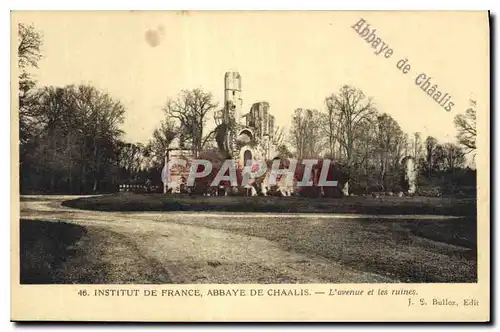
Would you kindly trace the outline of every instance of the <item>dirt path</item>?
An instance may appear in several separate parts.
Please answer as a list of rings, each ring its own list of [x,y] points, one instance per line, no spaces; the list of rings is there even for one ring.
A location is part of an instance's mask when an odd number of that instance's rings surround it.
[[[87,276],[82,280],[98,283],[352,283],[395,282],[400,281],[393,275],[381,275],[349,267],[339,261],[308,250],[296,250],[279,239],[270,239],[258,232],[243,232],[237,228],[232,229],[232,219],[244,223],[249,217],[256,226],[262,219],[262,227],[267,227],[264,221],[275,216],[285,220],[309,220],[311,224],[338,218],[334,215],[233,214],[138,212],[106,212],[78,210],[60,206],[61,201],[72,198],[67,196],[25,197],[21,204],[21,219],[55,222],[60,221],[82,226],[87,230],[85,235],[71,247],[75,254],[63,263],[62,269],[72,275],[78,275],[78,270],[104,270],[98,277]],[[454,219],[446,216],[410,216],[423,221],[429,219]],[[371,216],[342,215],[342,219],[353,219]],[[69,278],[69,282],[78,282],[83,278]],[[397,219],[401,216],[385,216],[386,219]],[[299,245],[303,239],[295,238]],[[447,259],[446,255],[441,255],[442,259]],[[339,246],[332,242],[332,247]]]
[[[101,245],[99,255],[109,268],[107,283],[120,282],[111,276],[126,264],[133,271],[133,265],[146,266],[140,262],[131,262],[130,257],[123,257],[126,252],[132,254],[136,251],[135,260],[147,260],[156,264],[156,271],[160,265],[166,275],[143,278],[142,282],[159,282],[168,280],[173,283],[245,283],[254,281],[260,283],[318,283],[333,279],[339,282],[389,282],[389,278],[363,272],[354,271],[320,257],[313,257],[285,250],[278,245],[262,238],[203,227],[175,223],[181,218],[185,223],[200,218],[206,219],[212,217],[206,214],[132,213],[81,211],[60,206],[61,201],[70,198],[64,195],[21,201],[21,218],[28,220],[63,221],[83,226],[90,230],[90,234],[76,245],[87,246],[96,239],[88,239],[98,230],[107,230],[107,233],[100,232],[101,242],[111,238],[110,234],[117,234],[103,250]],[[82,264],[82,258],[75,257],[75,264],[67,263],[66,270],[70,270]],[[224,219],[232,216],[216,216]],[[116,273],[119,278],[124,273]]]

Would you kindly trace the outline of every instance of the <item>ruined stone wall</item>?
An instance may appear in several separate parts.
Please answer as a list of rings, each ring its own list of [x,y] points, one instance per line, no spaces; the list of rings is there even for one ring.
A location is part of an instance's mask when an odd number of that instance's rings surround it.
[[[248,115],[246,124],[254,130],[256,139],[260,139],[264,136],[269,135],[269,107],[270,107],[268,102],[258,102],[253,104]]]
[[[415,194],[417,189],[417,177],[418,173],[417,164],[414,158],[410,156],[408,156],[402,159],[402,188],[405,193],[411,195]]]

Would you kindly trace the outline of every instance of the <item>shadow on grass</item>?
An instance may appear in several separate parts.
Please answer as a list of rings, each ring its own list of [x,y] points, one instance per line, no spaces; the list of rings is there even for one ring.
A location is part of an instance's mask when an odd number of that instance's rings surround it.
[[[88,232],[84,227],[63,222],[34,221],[20,219],[20,280],[21,284],[51,284],[59,282],[58,267],[76,254],[73,245]]]
[[[124,235],[105,228],[92,226],[85,227],[65,222],[34,221],[21,219],[20,224],[20,284],[125,284],[170,283],[169,276],[160,263],[153,259],[142,255],[135,242]]]
[[[397,220],[371,219],[319,219],[313,221],[309,218],[284,219],[264,217],[260,219],[214,220],[203,221],[203,227],[227,230],[231,232],[264,238],[280,245],[283,249],[313,257],[320,257],[358,271],[369,272],[393,279],[395,282],[414,283],[476,283],[477,279],[476,221],[470,217],[444,221],[440,220],[410,221],[403,218]],[[338,282],[326,275],[324,278],[332,283]],[[178,223],[190,223],[181,221]]]
[[[379,198],[365,197],[346,197],[341,199],[292,197],[246,197],[230,196],[222,197],[152,194],[118,193],[104,196],[78,198],[62,202],[63,206],[87,210],[108,211],[165,211],[222,212],[259,212],[282,213],[340,213],[363,214],[377,214],[382,215],[393,214],[410,215],[414,214],[468,216],[476,216],[476,200],[472,198],[444,198],[422,197],[383,197]]]

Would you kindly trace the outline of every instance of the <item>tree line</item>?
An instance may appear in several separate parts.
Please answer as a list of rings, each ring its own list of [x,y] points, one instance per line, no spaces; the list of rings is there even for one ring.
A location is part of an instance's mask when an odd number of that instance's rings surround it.
[[[342,163],[349,169],[351,189],[356,192],[365,193],[372,191],[400,191],[401,160],[408,155],[414,158],[421,176],[426,177],[428,182],[435,178],[449,178],[447,175],[460,173],[469,178],[468,183],[475,184],[475,172],[465,167],[467,153],[475,154],[476,144],[476,104],[473,100],[469,109],[463,114],[457,115],[454,120],[458,134],[456,143],[440,143],[432,135],[423,140],[419,132],[411,134],[404,133],[397,121],[391,116],[378,110],[375,105],[372,98],[367,97],[361,90],[345,85],[336,92],[325,98],[325,110],[297,108],[293,113],[290,134],[290,143],[297,159],[320,158],[330,158]]]
[[[112,98],[109,94],[88,85],[58,87],[48,86],[38,87],[31,71],[42,57],[43,35],[32,26],[19,24],[18,29],[19,107],[19,131],[20,187],[22,193],[39,192],[55,192],[78,193],[98,192],[115,190],[117,181],[127,174],[127,150],[131,146],[121,140],[122,132],[120,128],[124,121],[125,109],[121,102]]]
[[[39,87],[32,74],[42,56],[43,36],[33,26],[18,24],[19,115],[20,186],[23,193],[40,192],[91,193],[116,191],[118,183],[143,183],[148,180],[161,185],[161,174],[167,149],[173,146],[190,149],[193,155],[199,157],[209,155],[213,158],[218,156],[215,129],[209,130],[208,121],[216,120],[221,109],[212,94],[199,89],[183,90],[176,96],[167,100],[163,109],[165,117],[154,131],[150,140],[145,144],[124,141],[122,129],[126,110],[122,103],[105,92],[89,85],[70,85],[62,87]],[[352,188],[363,192],[375,188],[395,191],[401,159],[410,154],[417,160],[422,174],[430,178],[435,175],[464,169],[465,154],[475,152],[475,102],[465,113],[454,118],[458,132],[457,143],[439,143],[432,136],[422,140],[419,133],[405,134],[395,119],[377,109],[372,99],[355,87],[343,86],[338,91],[325,98],[325,110],[299,108],[293,111],[290,131],[286,134],[281,127],[274,136],[280,156],[300,159],[315,158],[331,158],[342,164],[349,170]]]

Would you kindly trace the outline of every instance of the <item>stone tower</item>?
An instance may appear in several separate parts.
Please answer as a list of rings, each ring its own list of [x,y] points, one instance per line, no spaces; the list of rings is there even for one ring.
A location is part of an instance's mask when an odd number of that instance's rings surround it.
[[[226,72],[224,79],[224,104],[230,107],[225,107],[224,122],[228,123],[231,118],[235,120],[236,124],[239,124],[241,120],[242,94],[241,75],[237,72]]]

